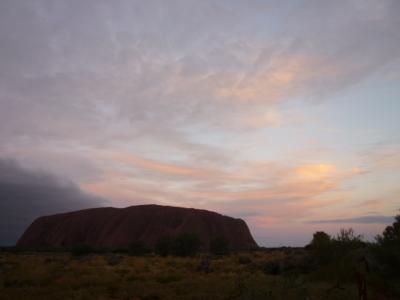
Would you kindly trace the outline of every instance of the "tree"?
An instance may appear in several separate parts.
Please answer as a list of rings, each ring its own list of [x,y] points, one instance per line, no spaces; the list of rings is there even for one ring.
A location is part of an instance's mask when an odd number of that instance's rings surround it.
[[[93,247],[89,245],[85,244],[80,244],[73,246],[71,249],[71,254],[74,256],[78,257],[87,255],[93,253],[94,251]]]
[[[312,260],[320,271],[320,276],[324,276],[325,279],[334,281],[338,284],[353,281],[355,272],[360,264],[359,259],[363,257],[364,250],[359,248],[364,248],[366,244],[362,240],[362,235],[356,235],[353,229],[349,228],[350,229],[341,229],[339,233],[334,237],[331,237],[324,232],[316,232],[313,237],[313,239],[309,246],[310,253]]]
[[[396,246],[400,247],[400,215],[395,216],[395,221],[391,226],[387,226],[383,232],[382,235],[377,235],[376,239],[379,245],[384,246]]]
[[[173,253],[174,241],[171,237],[167,236],[162,236],[157,242],[155,246],[155,253],[161,256],[165,257]]]
[[[325,263],[329,261],[332,257],[332,248],[333,244],[330,235],[322,231],[318,231],[313,234],[313,238],[311,242],[308,247],[311,251],[311,254],[315,261],[319,263]]]
[[[400,215],[395,216],[395,222],[390,226],[386,227],[382,234],[376,237],[377,244],[375,248],[374,247],[376,257],[383,267],[384,267],[386,275],[390,277],[399,278],[400,276]],[[397,293],[400,295],[400,288]]]
[[[337,242],[346,244],[347,243],[355,243],[355,244],[359,243],[363,243],[362,240],[362,235],[355,235],[353,228],[344,229],[342,228],[339,233],[334,240]]]
[[[339,234],[332,240],[335,244],[337,251],[340,251],[341,254],[345,254],[349,252],[350,250],[364,247],[366,245],[363,239],[362,235],[356,235],[353,229],[351,228],[347,228],[349,229],[340,229],[340,230]]]
[[[128,254],[134,256],[142,256],[147,254],[151,251],[150,250],[142,241],[138,241],[131,243],[128,248]]]
[[[217,237],[213,239],[212,239],[210,243],[210,253],[217,255],[225,255],[229,253],[229,244],[228,240],[223,237]]]
[[[174,254],[178,255],[179,256],[192,256],[198,252],[200,244],[199,240],[196,234],[192,233],[181,233],[175,240],[174,250]]]
[[[313,238],[310,244],[310,247],[313,248],[318,248],[326,246],[330,244],[331,242],[331,236],[326,233],[322,231],[318,231],[313,234]]]

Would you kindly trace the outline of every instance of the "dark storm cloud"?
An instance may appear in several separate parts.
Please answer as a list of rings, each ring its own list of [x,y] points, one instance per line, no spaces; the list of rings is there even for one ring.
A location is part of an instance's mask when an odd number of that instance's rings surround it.
[[[0,158],[0,245],[13,245],[29,224],[36,218],[40,216],[80,209],[98,206],[102,204],[103,200],[83,193],[75,184],[61,179],[41,171],[33,171],[25,169],[13,160]]]
[[[394,221],[394,217],[390,216],[374,215],[367,215],[369,216],[364,216],[352,218],[335,219],[325,220],[316,220],[308,221],[305,223],[312,224],[331,224],[329,223],[336,224],[389,224],[393,222]]]

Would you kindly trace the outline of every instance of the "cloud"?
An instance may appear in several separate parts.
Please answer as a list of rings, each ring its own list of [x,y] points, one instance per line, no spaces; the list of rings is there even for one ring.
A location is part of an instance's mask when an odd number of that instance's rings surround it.
[[[246,211],[259,212],[257,220],[262,220],[265,216],[281,218],[284,223],[288,218],[299,219],[306,218],[313,210],[323,207],[334,206],[344,201],[343,197],[337,197],[325,198],[325,194],[339,192],[343,181],[358,175],[353,173],[351,168],[342,170],[331,164],[298,164],[270,162],[255,162],[248,161],[232,164],[225,165],[204,166],[200,168],[190,161],[185,164],[170,162],[166,163],[155,160],[149,160],[132,154],[122,153],[106,154],[98,156],[121,164],[116,172],[115,164],[111,169],[103,170],[104,177],[95,182],[80,185],[83,189],[98,195],[105,195],[119,205],[141,201],[148,202],[166,203],[172,205],[204,207],[228,214],[239,215]],[[247,214],[241,217],[255,217]]]
[[[294,170],[294,173],[301,178],[308,180],[322,179],[333,175],[336,171],[336,166],[331,164],[313,164],[309,165],[304,165],[299,167]]]
[[[351,218],[336,219],[326,220],[316,220],[306,221],[306,223],[313,224],[328,224],[332,223],[341,224],[390,224],[394,221],[394,217],[392,216],[372,215],[368,215],[366,216],[357,217]]]
[[[21,142],[30,148],[40,140],[48,147],[58,148],[60,140],[69,148],[83,145],[91,150],[102,147],[136,148],[163,147],[167,144],[188,144],[198,133],[207,134],[233,132],[278,126],[290,121],[282,116],[281,108],[278,103],[291,101],[295,98],[309,98],[320,99],[349,87],[398,58],[397,1],[387,1],[377,6],[354,1],[329,4],[302,2],[295,6],[283,5],[278,1],[265,5],[237,1],[234,5],[211,1],[173,1],[166,5],[162,0],[143,3],[122,0],[112,4],[105,1],[72,1],[49,4],[45,1],[26,2],[2,1],[0,12],[0,35],[3,46],[1,56],[0,136],[9,154],[21,149]]]
[[[326,156],[320,159],[310,155],[297,161],[300,151],[307,147],[307,136],[315,135],[302,124],[290,132],[284,127],[299,119],[298,103],[309,105],[312,101],[333,101],[332,96],[351,88],[385,67],[399,61],[399,1],[297,1],[289,5],[279,1],[179,1],[102,1],[22,1],[0,0],[0,39],[2,47],[0,54],[0,156],[13,158],[25,166],[34,169],[40,168],[77,183],[81,189],[110,199],[114,205],[154,202],[214,208],[231,213],[262,211],[264,216],[252,216],[254,226],[262,223],[264,218],[283,223],[292,218],[301,219],[312,213],[314,208],[344,202],[344,198],[335,195],[344,181],[365,172],[355,164],[353,174]],[[377,168],[397,168],[399,159],[393,147],[378,154],[375,161]],[[290,154],[284,151],[288,148],[294,148]]]
[[[72,1],[49,4],[44,1],[17,3],[4,0],[1,5],[1,36],[4,46],[0,60],[2,67],[2,119],[10,125],[1,129],[1,135],[16,138],[21,133],[53,139],[61,135],[64,139],[83,140],[89,138],[91,142],[113,140],[149,127],[164,126],[168,128],[199,125],[228,130],[251,126],[273,126],[280,121],[279,112],[272,112],[276,103],[300,97],[319,98],[347,88],[399,57],[396,10],[397,2],[387,1],[377,9],[351,1],[334,4],[304,3],[289,9],[278,2],[260,11],[258,6],[240,2],[235,5],[206,1],[202,3],[173,1],[167,5],[159,0],[147,4],[128,1],[118,1],[112,5],[106,2],[88,1],[84,4]],[[272,32],[266,29],[260,31],[260,22],[274,16],[287,15],[285,25]],[[21,116],[18,122],[12,117],[16,112]],[[246,114],[251,115],[254,121],[250,122]],[[268,22],[261,27],[268,28]],[[254,16],[247,19],[243,15]]]
[[[385,171],[398,171],[400,168],[400,143],[399,139],[394,141],[388,141],[377,143],[371,146],[368,150],[363,153],[363,156],[366,162],[371,169]]]
[[[17,239],[34,219],[40,216],[86,208],[98,206],[103,204],[105,201],[98,197],[92,196],[83,192],[74,184],[41,171],[34,171],[25,169],[14,161],[9,159],[0,158],[0,245],[14,245]]]

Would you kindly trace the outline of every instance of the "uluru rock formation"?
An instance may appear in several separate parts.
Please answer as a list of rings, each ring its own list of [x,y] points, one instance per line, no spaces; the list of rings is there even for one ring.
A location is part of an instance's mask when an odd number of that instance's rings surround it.
[[[258,248],[246,224],[243,220],[230,217],[206,210],[154,205],[141,205],[124,208],[113,208],[109,207],[89,209],[55,215],[40,217],[32,223],[18,241],[17,246],[28,248],[55,247],[70,247],[81,244],[85,244],[98,248],[128,248],[131,244],[140,242],[150,247],[154,246],[162,236],[176,236],[182,233],[193,233],[197,235],[201,243],[202,250],[208,249],[211,240],[218,237],[222,237],[228,241],[232,250],[245,250]]]

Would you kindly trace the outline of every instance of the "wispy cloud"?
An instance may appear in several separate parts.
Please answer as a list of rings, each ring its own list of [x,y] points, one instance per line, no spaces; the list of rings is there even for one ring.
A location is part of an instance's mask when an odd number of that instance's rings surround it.
[[[390,224],[394,221],[394,217],[392,216],[372,215],[368,215],[366,216],[357,217],[351,218],[336,219],[324,220],[316,220],[306,221],[306,223],[315,224],[327,224],[331,223],[342,224]]]

